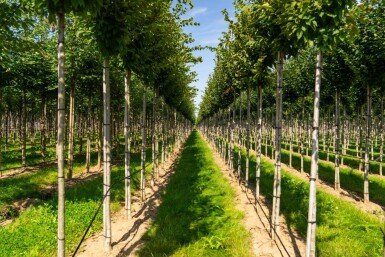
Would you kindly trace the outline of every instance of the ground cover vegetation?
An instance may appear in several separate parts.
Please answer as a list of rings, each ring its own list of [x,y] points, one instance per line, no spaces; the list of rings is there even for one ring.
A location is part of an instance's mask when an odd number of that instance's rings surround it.
[[[252,256],[250,239],[249,234],[241,223],[244,214],[236,209],[233,190],[215,162],[212,151],[202,137],[199,132],[194,131],[187,140],[175,168],[171,180],[167,186],[159,212],[150,229],[143,239],[145,243],[138,256]]]

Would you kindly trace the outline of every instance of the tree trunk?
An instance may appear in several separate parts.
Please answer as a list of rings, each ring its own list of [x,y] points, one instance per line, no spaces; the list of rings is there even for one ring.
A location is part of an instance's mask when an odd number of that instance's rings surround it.
[[[238,154],[237,167],[239,182],[241,181],[241,161],[242,155],[241,155],[242,137],[242,91],[240,94],[239,111],[239,117],[238,142]]]
[[[74,77],[71,78],[70,93],[70,98],[69,119],[69,125],[68,152],[68,168],[67,179],[70,180],[72,179],[73,171],[73,166],[74,146],[74,106],[75,82]]]
[[[381,126],[380,130],[381,136],[380,135],[381,139],[380,154],[380,176],[382,176],[382,157],[384,153],[384,97],[385,96],[381,95],[381,112],[380,116],[381,122]]]
[[[99,108],[98,111],[99,118],[98,127],[98,144],[97,142],[98,148],[98,166],[99,170],[101,169],[102,165],[102,146],[103,128],[103,108]],[[103,97],[102,98],[103,100]]]
[[[311,168],[310,179],[309,200],[308,223],[307,231],[306,250],[306,257],[316,257],[316,179],[318,171],[318,141],[319,119],[320,95],[321,79],[321,75],[323,63],[323,57],[321,52],[317,53],[316,75],[314,97],[314,111],[313,122],[312,145]]]
[[[277,67],[277,77],[276,100],[276,142],[275,149],[276,147],[275,156],[275,163],[274,182],[272,214],[272,220],[271,235],[274,240],[275,234],[279,232],[279,220],[280,206],[281,184],[281,138],[282,116],[282,96],[283,74],[283,65],[284,53],[281,51],[278,52]]]
[[[246,174],[245,172],[246,187],[248,187],[249,174],[249,170],[250,146],[250,89],[248,85],[247,90],[247,111],[246,130]]]
[[[158,137],[159,131],[158,117],[158,113],[159,95],[159,87],[156,87],[155,92],[155,108],[154,115],[156,116],[155,121],[155,128],[154,143],[155,145],[154,149],[155,165],[155,171],[156,179],[158,182],[159,178],[159,141]]]
[[[2,124],[0,124],[0,177],[2,177],[2,171],[3,173],[2,168]],[[2,111],[3,95],[3,88],[0,87],[0,122],[2,122]],[[7,130],[7,126],[5,129]]]
[[[126,69],[125,78],[125,108],[124,123],[125,145],[125,207],[127,218],[131,217],[131,180],[130,176],[131,172],[131,162],[130,164],[131,158],[131,119],[130,114],[131,110],[130,93],[131,73],[131,69]]]
[[[64,13],[60,12],[58,15],[58,107],[57,114],[58,112],[57,127],[57,145],[58,173],[58,257],[65,257],[65,192],[64,169],[64,145],[63,143],[65,131],[65,92],[64,71],[65,59],[64,36]]]
[[[87,124],[87,135],[86,156],[86,171],[88,172],[90,171],[91,159],[91,94],[89,91],[88,100],[88,113],[86,118]]]
[[[110,114],[110,101],[109,68],[109,59],[105,57],[103,65],[103,97],[104,119],[103,123],[104,125],[103,154],[104,174],[103,178],[104,182],[103,193],[105,197],[104,201],[103,216],[104,226],[105,248],[110,251],[111,247],[111,215],[110,206],[111,172],[111,130],[110,121],[111,123]]]
[[[340,176],[339,157],[339,132],[340,134],[339,127],[339,122],[340,110],[339,106],[340,102],[340,93],[338,89],[337,88],[336,95],[336,102],[335,121],[335,182],[334,189],[338,191],[340,190]]]
[[[261,83],[259,83],[258,88],[258,114],[257,135],[257,146],[256,150],[257,154],[256,165],[256,200],[259,200],[260,194],[260,182],[261,162],[261,150],[262,130],[262,88]]]
[[[156,98],[157,97],[153,96],[153,106],[151,124],[151,146],[152,150],[151,153],[152,157],[151,164],[151,186],[153,187],[155,184],[155,137],[156,131],[155,133],[156,119]]]
[[[292,160],[293,144],[292,145],[293,138],[293,129],[292,112],[290,107],[290,113],[289,130],[289,167],[292,168]]]
[[[364,183],[364,201],[365,203],[369,202],[369,183],[368,179],[369,173],[369,145],[371,126],[371,88],[369,84],[367,86],[367,111],[366,128],[366,132],[365,153],[365,162]]]
[[[304,125],[305,121],[304,114],[305,114],[304,109],[304,97],[302,100],[302,126],[300,126],[301,132],[300,131],[301,144],[300,149],[301,147],[300,154],[301,152],[301,157],[300,172],[303,173],[304,171],[304,151],[305,129]]]
[[[26,113],[26,86],[23,81],[22,103],[22,107],[21,120],[21,136],[22,144],[21,142],[22,150],[22,164],[23,170],[26,166],[26,143],[27,139],[26,130],[27,130],[26,125],[27,114]]]
[[[141,193],[141,199],[143,203],[146,199],[145,190],[146,177],[145,179],[146,173],[145,165],[146,159],[146,86],[144,86],[143,99],[143,105],[142,124],[142,138],[141,157],[141,181],[140,185]]]
[[[42,103],[41,109],[42,107],[41,113],[42,111],[41,124],[41,153],[43,161],[44,163],[46,160],[46,136],[47,110],[46,97],[45,93],[43,93],[42,98]]]

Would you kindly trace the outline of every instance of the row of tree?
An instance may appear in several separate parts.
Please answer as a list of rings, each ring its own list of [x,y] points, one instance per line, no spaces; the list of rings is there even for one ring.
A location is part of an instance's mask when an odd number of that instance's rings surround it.
[[[232,121],[231,130],[234,131],[235,123],[245,128],[246,148],[246,169],[245,180],[248,181],[248,168],[251,131],[257,131],[257,146],[256,197],[259,196],[260,161],[262,132],[263,106],[266,113],[274,110],[275,160],[275,170],[272,215],[271,219],[272,237],[278,232],[281,188],[281,146],[283,125],[292,138],[291,122],[281,123],[285,114],[287,122],[293,117],[298,117],[298,122],[303,124],[310,110],[313,112],[311,141],[312,148],[307,243],[306,256],[316,256],[315,238],[316,220],[316,189],[315,184],[318,166],[319,130],[322,129],[319,117],[321,112],[325,116],[334,108],[336,136],[336,189],[339,190],[339,164],[340,106],[342,101],[344,113],[354,119],[360,116],[366,106],[365,129],[365,159],[364,200],[369,202],[369,144],[371,136],[372,113],[375,113],[382,123],[379,130],[383,141],[383,99],[385,75],[385,48],[383,42],[385,42],[385,1],[361,1],[357,4],[353,1],[335,1],[331,0],[319,1],[250,1],[239,0],[235,2],[236,11],[236,21],[230,20],[225,11],[225,18],[229,23],[229,31],[225,33],[217,49],[216,67],[209,80],[200,108],[198,122],[207,125],[214,124],[209,120],[220,110],[232,110]],[[235,100],[240,97],[242,91],[246,91],[246,102],[244,106],[245,125],[239,124],[240,118],[235,120]],[[251,92],[254,88],[257,91],[252,100],[257,119],[256,129],[251,129]],[[372,101],[374,95],[377,99],[376,110],[372,111]],[[230,134],[231,149],[234,149],[233,131]],[[320,92],[322,78],[323,83],[322,96]],[[304,138],[300,138],[303,145]]]
[[[0,73],[0,120],[19,119],[23,156],[26,152],[27,118],[31,114],[37,114],[28,120],[33,128],[39,121],[43,157],[47,131],[57,131],[56,139],[58,170],[58,256],[65,256],[65,223],[64,219],[65,201],[65,182],[64,157],[65,139],[68,138],[68,167],[67,178],[71,180],[72,174],[75,127],[86,129],[87,148],[90,149],[91,124],[97,123],[103,126],[103,130],[94,127],[94,131],[104,131],[99,137],[99,149],[103,149],[104,193],[104,234],[107,249],[111,247],[110,195],[111,159],[111,121],[123,127],[125,139],[126,208],[130,214],[130,158],[132,137],[134,129],[140,123],[142,145],[141,188],[144,194],[145,180],[146,122],[149,118],[146,109],[148,103],[147,94],[151,93],[151,121],[153,161],[157,166],[158,154],[158,135],[162,131],[173,138],[174,143],[179,141],[194,119],[194,110],[193,99],[196,90],[188,85],[194,80],[195,75],[190,69],[191,65],[199,61],[192,53],[196,48],[191,48],[187,45],[193,41],[191,37],[183,32],[182,27],[195,24],[192,19],[183,20],[182,16],[192,5],[190,0],[181,0],[175,3],[167,0],[135,1],[120,0],[116,1],[108,0],[85,1],[81,0],[46,0],[24,1],[11,0],[0,2]],[[165,135],[162,146],[169,139]],[[69,86],[69,92],[65,90],[65,85]],[[6,124],[5,129],[7,135],[9,129]]]

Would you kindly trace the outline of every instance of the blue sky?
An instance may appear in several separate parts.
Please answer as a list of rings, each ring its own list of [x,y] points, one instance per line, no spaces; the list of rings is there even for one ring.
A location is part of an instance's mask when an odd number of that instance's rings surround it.
[[[190,27],[184,28],[187,33],[192,33],[193,37],[196,40],[194,44],[205,46],[209,46],[216,47],[223,32],[227,31],[228,24],[224,19],[222,12],[223,8],[228,10],[230,17],[234,17],[234,9],[232,0],[193,0],[194,7],[187,15],[187,17],[193,17],[195,21],[200,23],[200,26]],[[214,57],[215,59],[215,53],[208,50],[194,52],[196,56],[202,56],[203,62],[194,66],[192,70],[196,71],[198,75],[197,77],[198,81],[192,84],[199,90],[198,95],[195,100],[196,107],[198,108],[209,76],[213,71],[215,64]]]

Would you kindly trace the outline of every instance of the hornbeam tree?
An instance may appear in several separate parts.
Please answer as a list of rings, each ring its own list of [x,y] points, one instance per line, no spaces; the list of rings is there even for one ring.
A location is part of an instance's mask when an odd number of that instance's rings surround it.
[[[57,113],[58,117],[57,132],[57,148],[58,170],[58,257],[65,257],[65,222],[64,218],[65,206],[65,196],[64,173],[64,138],[65,116],[65,88],[64,73],[65,61],[64,38],[64,31],[65,13],[75,12],[76,13],[85,13],[89,12],[94,14],[98,11],[102,3],[102,0],[91,1],[75,0],[34,0],[35,8],[44,15],[48,13],[48,20],[55,23],[57,15],[58,47],[58,101]],[[22,1],[28,4],[30,2],[26,0]]]
[[[107,250],[111,249],[111,212],[110,208],[111,182],[111,129],[110,96],[110,58],[117,55],[122,52],[126,44],[124,43],[128,40],[126,30],[122,30],[127,24],[126,19],[127,1],[123,0],[118,1],[105,1],[99,12],[95,17],[95,28],[94,26],[95,36],[100,50],[104,58],[103,63],[103,129],[104,133],[103,142],[103,170],[104,174],[103,179],[103,194],[104,198],[103,213],[103,223],[105,242],[105,246]]]

